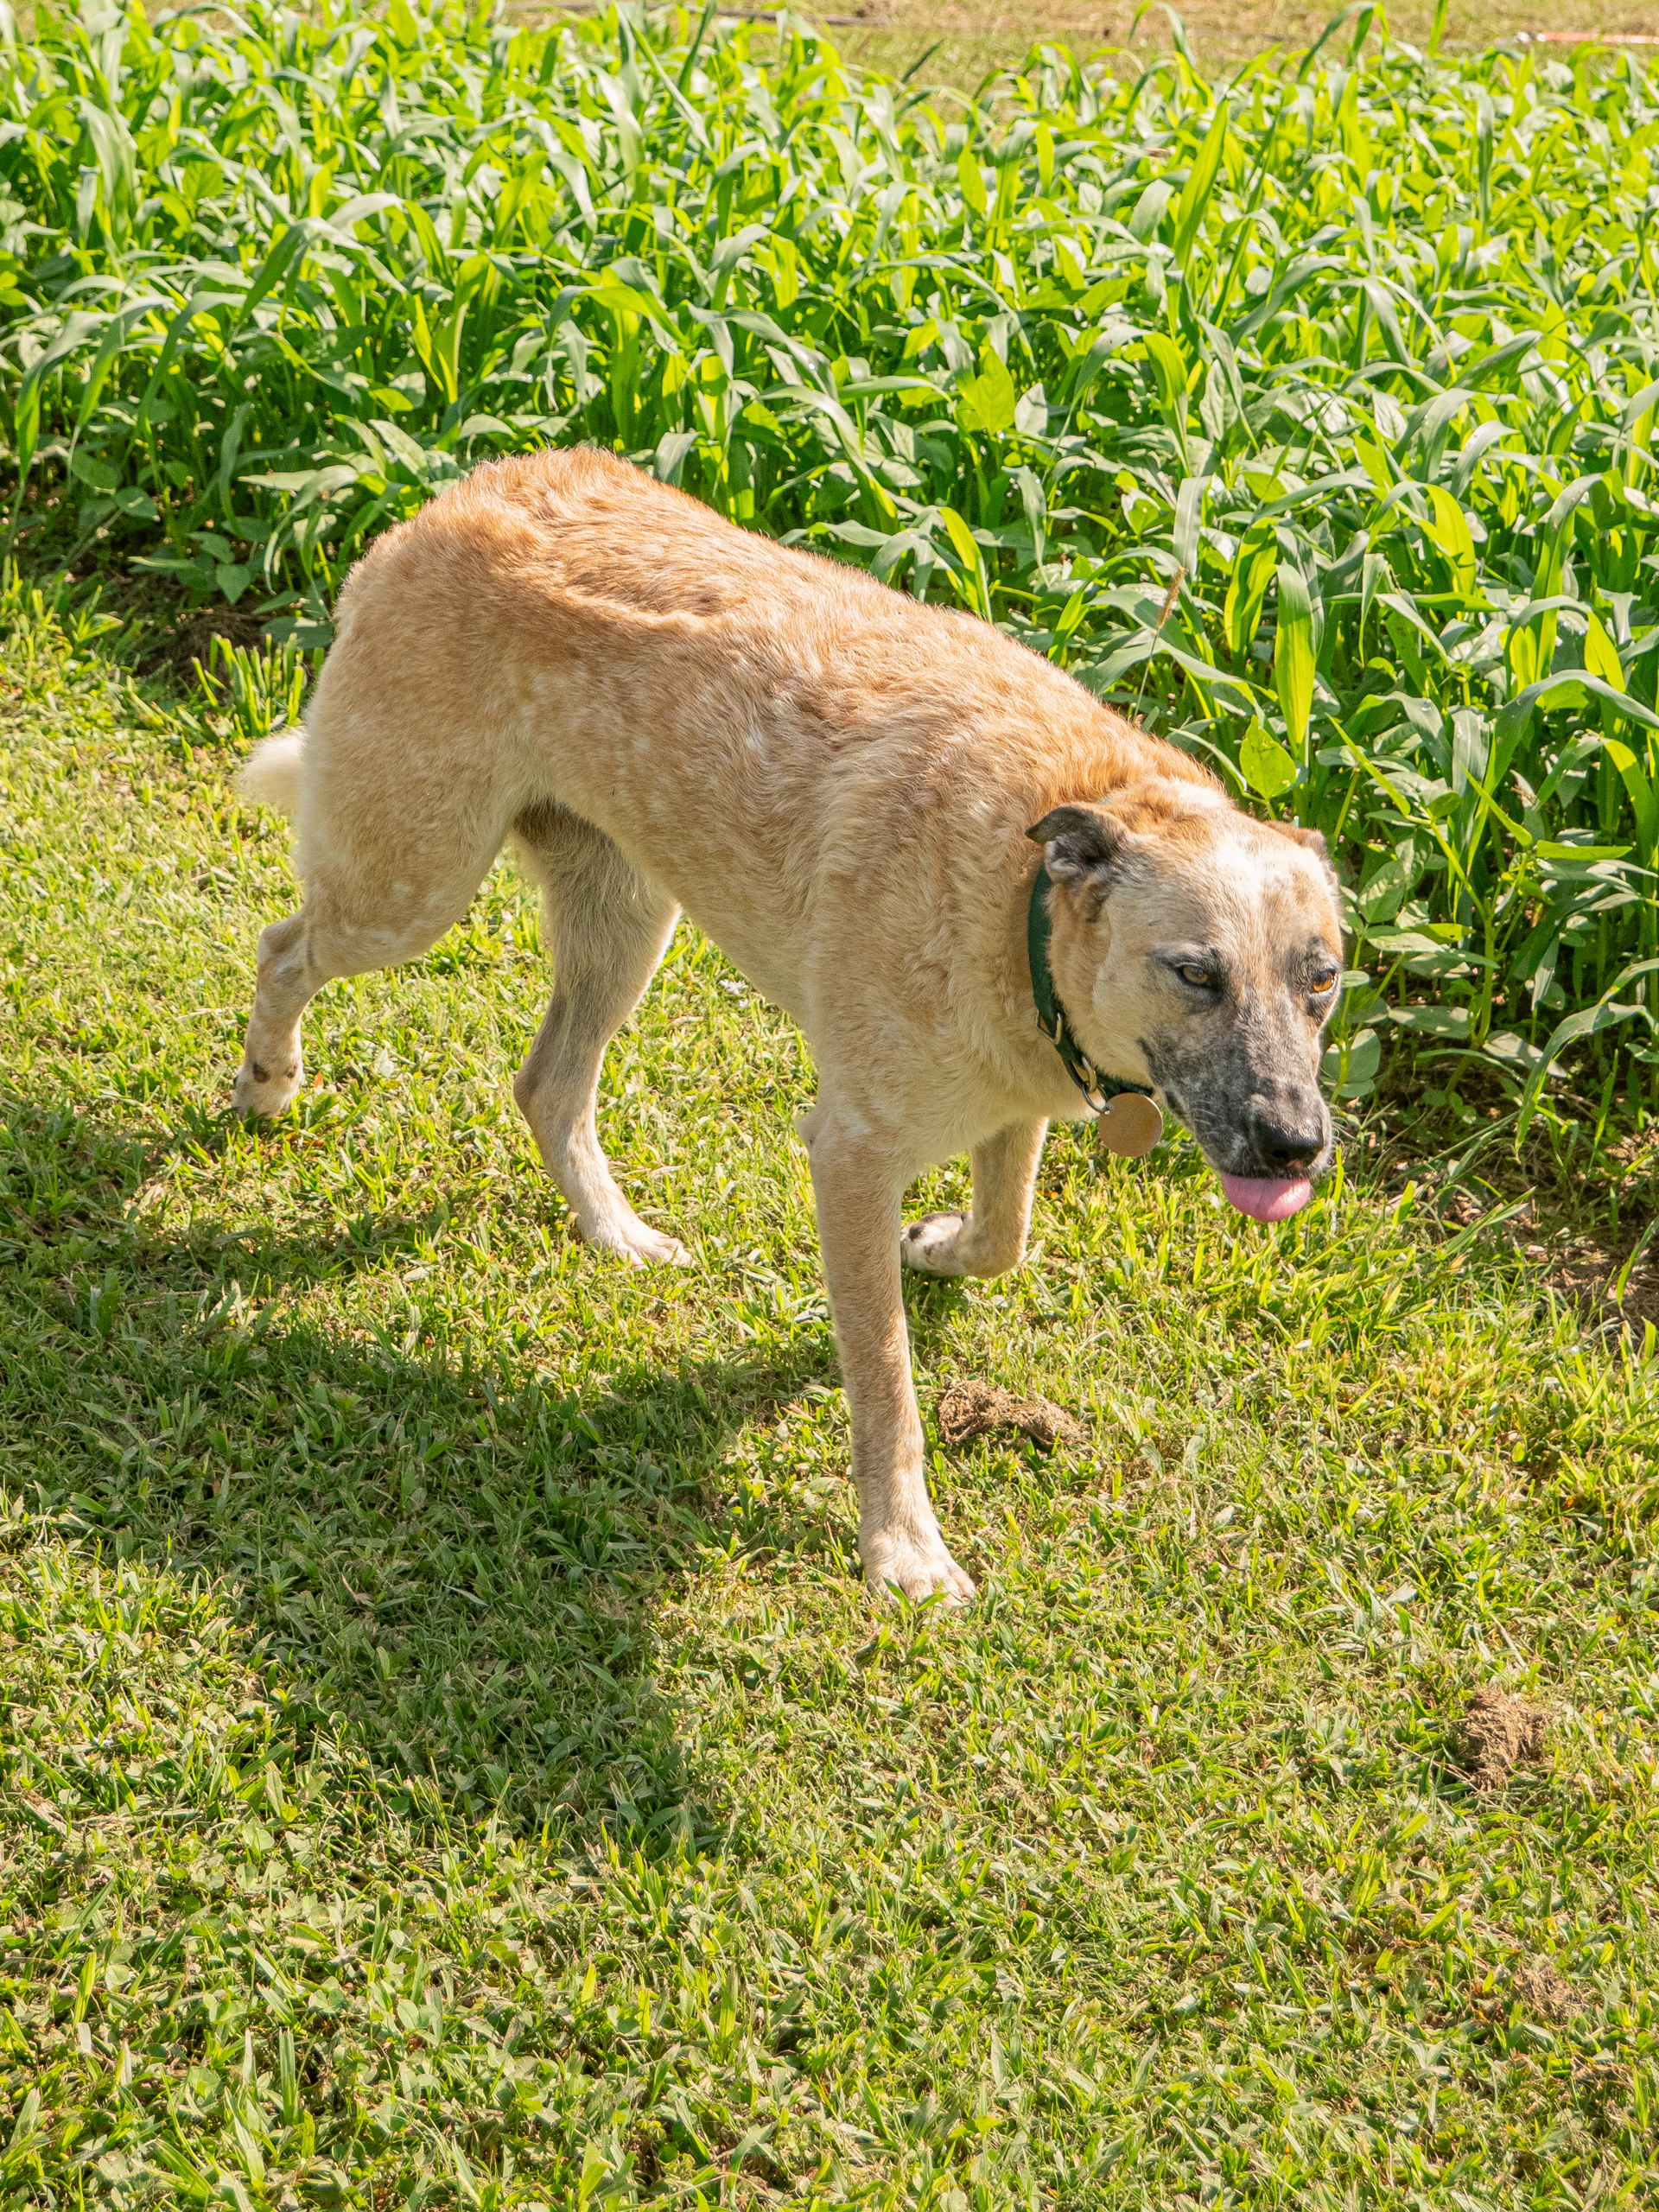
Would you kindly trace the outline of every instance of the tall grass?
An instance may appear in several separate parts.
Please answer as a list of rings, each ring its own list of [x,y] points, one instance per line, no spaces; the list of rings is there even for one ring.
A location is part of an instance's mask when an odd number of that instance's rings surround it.
[[[1207,85],[1184,44],[1119,81],[1049,46],[979,105],[850,72],[823,39],[632,7],[545,31],[392,1],[382,16],[327,0],[302,16],[255,3],[145,21],[99,3],[0,47],[0,407],[22,528],[68,480],[83,539],[102,531],[203,595],[250,601],[308,644],[325,635],[327,597],[365,542],[487,453],[586,438],[623,451],[747,525],[828,549],[918,594],[958,599],[1212,760],[1236,789],[1325,829],[1344,860],[1362,969],[1332,1058],[1345,1096],[1372,1088],[1389,1023],[1406,1030],[1450,1098],[1478,1065],[1528,1116],[1563,1048],[1605,1030],[1656,1082],[1659,610],[1653,148],[1659,108],[1638,63],[1497,54],[1449,63],[1394,46],[1366,57],[1371,10],[1349,10],[1312,54]]]

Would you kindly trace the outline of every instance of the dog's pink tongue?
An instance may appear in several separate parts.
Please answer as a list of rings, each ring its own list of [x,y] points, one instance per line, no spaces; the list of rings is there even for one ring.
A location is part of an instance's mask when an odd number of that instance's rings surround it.
[[[1245,1216],[1266,1224],[1288,1219],[1307,1204],[1312,1195],[1312,1183],[1305,1177],[1274,1179],[1246,1179],[1224,1173],[1219,1178],[1224,1194],[1230,1204]]]

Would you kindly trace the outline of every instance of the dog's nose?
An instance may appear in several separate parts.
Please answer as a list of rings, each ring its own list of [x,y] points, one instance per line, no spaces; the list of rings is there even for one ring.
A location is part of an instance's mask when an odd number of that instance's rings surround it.
[[[1280,1117],[1257,1113],[1254,1117],[1253,1144],[1262,1166],[1270,1173],[1285,1174],[1310,1166],[1324,1148],[1325,1133],[1322,1122],[1306,1116]]]

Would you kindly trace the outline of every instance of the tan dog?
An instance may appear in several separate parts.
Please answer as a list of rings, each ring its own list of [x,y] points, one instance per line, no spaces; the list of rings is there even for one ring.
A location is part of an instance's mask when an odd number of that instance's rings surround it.
[[[946,1549],[928,1497],[901,1290],[900,1256],[935,1274],[997,1274],[1021,1258],[1046,1122],[1089,1110],[1034,1014],[1027,906],[1046,860],[1052,978],[1076,1039],[1100,1070],[1154,1090],[1192,1129],[1237,1203],[1264,1219],[1294,1211],[1330,1153],[1330,1122],[1317,1090],[1320,1034],[1340,977],[1339,913],[1319,838],[1243,817],[1193,760],[1133,728],[1058,671],[973,618],[918,603],[852,569],[749,535],[611,456],[579,449],[487,465],[378,542],[350,576],[304,730],[269,740],[245,769],[239,788],[296,815],[303,908],[261,934],[257,990],[233,1103],[246,1114],[276,1114],[301,1087],[300,1014],[325,982],[420,957],[462,915],[505,837],[516,833],[543,887],[556,988],[514,1093],[582,1237],[635,1261],[683,1261],[682,1246],[639,1218],[613,1179],[594,1125],[603,1051],[643,995],[683,907],[752,982],[794,1016],[817,1060],[818,1103],[802,1122],[852,1425],[861,1556],[869,1581],[916,1596],[974,1588]],[[900,1228],[902,1193],[921,1168],[965,1150],[972,1155],[973,1211]]]

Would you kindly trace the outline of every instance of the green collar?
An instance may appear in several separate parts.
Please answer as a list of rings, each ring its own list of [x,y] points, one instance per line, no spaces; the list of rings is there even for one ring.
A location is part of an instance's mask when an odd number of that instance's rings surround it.
[[[1096,1115],[1103,1114],[1113,1097],[1128,1093],[1152,1096],[1149,1087],[1115,1077],[1097,1070],[1077,1043],[1056,992],[1047,956],[1051,929],[1046,895],[1053,882],[1045,865],[1039,868],[1028,906],[1027,944],[1030,971],[1039,1029],[1053,1043],[1067,1071]]]

